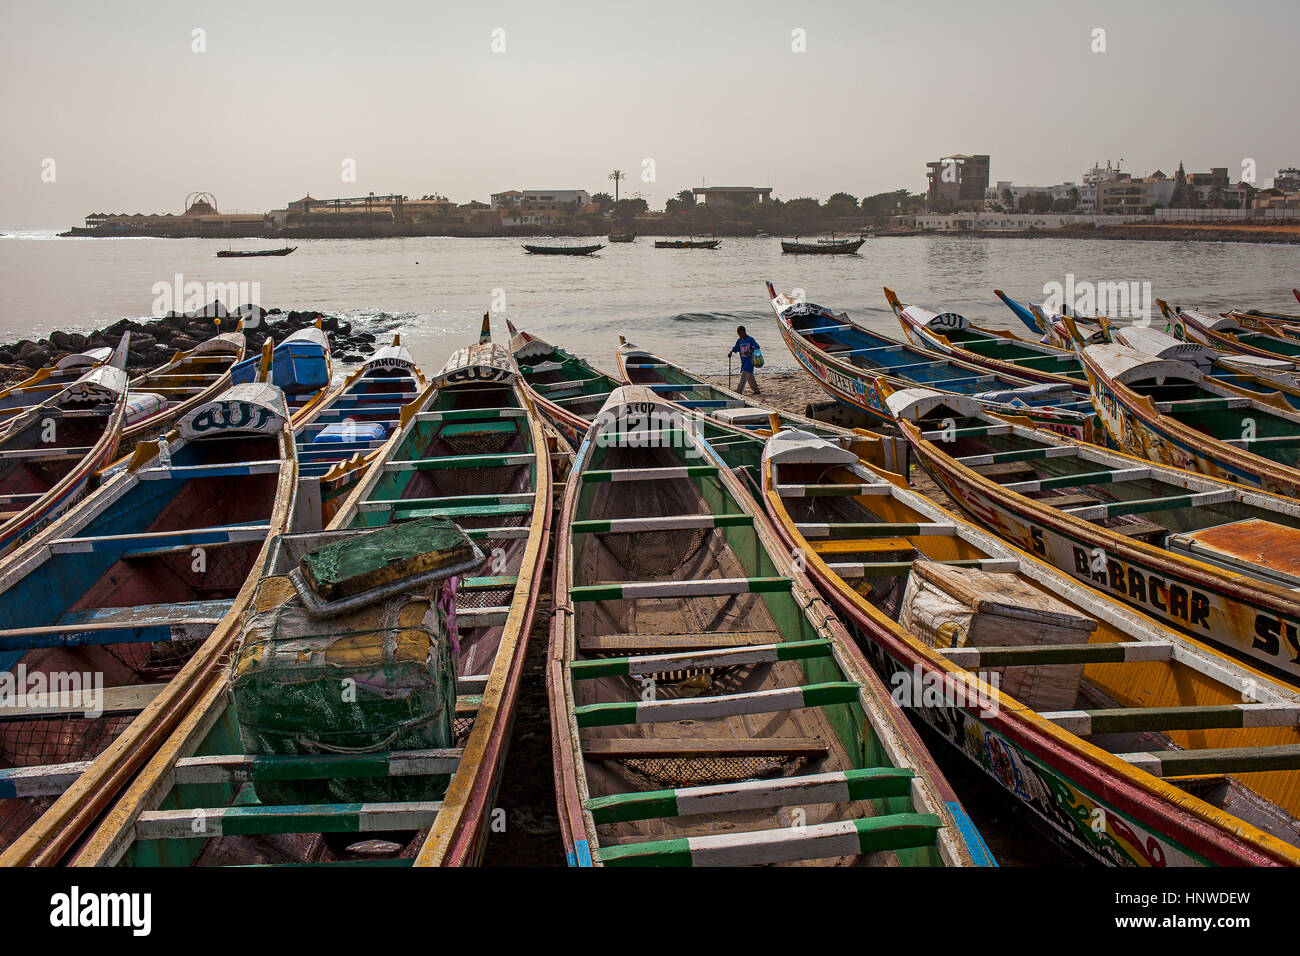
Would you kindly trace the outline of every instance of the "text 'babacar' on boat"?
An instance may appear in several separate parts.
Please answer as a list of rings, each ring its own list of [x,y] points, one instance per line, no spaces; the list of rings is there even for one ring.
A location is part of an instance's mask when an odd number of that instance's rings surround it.
[[[555,590],[548,672],[561,833],[571,866],[684,866],[822,862],[831,865],[988,865],[993,860],[946,782],[868,664],[777,541],[753,499],[677,408],[643,387],[626,386],[613,391],[578,452],[560,515],[553,572]]]
[[[805,555],[808,572],[906,706],[1075,855],[1112,865],[1296,865],[1300,853],[1300,693],[1105,597],[973,526],[838,448],[810,435],[785,430],[768,441],[763,477],[765,500],[786,549]]]
[[[833,399],[884,422],[893,422],[879,384],[885,381],[898,388],[919,385],[970,395],[990,406],[1014,405],[1041,426],[1075,437],[1086,438],[1095,434],[1095,418],[1088,397],[1072,384],[1035,382],[1022,377],[996,372],[899,342],[855,324],[848,316],[793,296],[777,293],[770,281],[765,286],[783,338],[795,359]]]
[[[140,443],[130,462],[74,510],[33,538],[0,565],[0,663],[29,690],[0,726],[2,832],[9,847],[0,857],[0,865],[58,864],[208,689],[218,684],[271,539],[287,529],[294,509],[297,467],[288,413],[281,390],[263,381],[235,386],[187,413],[161,441]],[[51,693],[49,674],[81,677],[68,693]],[[269,375],[270,344],[264,351],[263,379]]]
[[[1300,682],[1300,567],[1293,558],[1300,549],[1300,508],[1293,500],[1046,433],[1013,416],[994,416],[966,398],[914,388],[889,396],[901,429],[923,467],[972,520],[1077,579],[1172,626],[1296,684]]]
[[[89,865],[467,865],[482,860],[521,683],[527,640],[540,589],[551,507],[549,456],[545,434],[506,350],[486,340],[458,351],[401,415],[401,425],[324,532],[282,535],[274,542],[257,583],[228,679],[210,686],[73,861]],[[203,839],[195,839],[194,819],[204,819]]]

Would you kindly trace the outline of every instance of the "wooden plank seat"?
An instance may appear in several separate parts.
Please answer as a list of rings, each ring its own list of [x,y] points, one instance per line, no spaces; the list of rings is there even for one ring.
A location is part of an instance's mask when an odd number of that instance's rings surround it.
[[[49,542],[50,553],[120,553],[125,557],[139,557],[202,546],[208,548],[217,546],[242,544],[262,541],[270,529],[269,525],[261,523],[245,523],[206,528],[185,529],[102,536],[60,538]]]
[[[1292,745],[1270,746],[1193,750],[1124,753],[1116,755],[1136,767],[1157,777],[1176,777],[1205,774],[1224,774],[1300,770],[1300,746]]]
[[[578,647],[585,654],[611,654],[622,655],[666,653],[770,644],[781,638],[777,630],[747,630],[741,631],[584,635],[578,636]]]
[[[656,581],[616,582],[577,586],[570,588],[571,600],[575,603],[612,600],[641,600],[671,597],[694,597],[789,591],[791,587],[791,579],[783,577],[744,577],[740,578],[710,578]]]
[[[1173,660],[1174,645],[1163,642],[1120,641],[1111,643],[1084,643],[1047,645],[975,646],[936,648],[936,651],[955,664],[970,670],[982,667],[1103,663],[1154,662]]]
[[[1138,467],[1123,469],[1110,469],[1066,475],[1045,477],[1028,481],[1003,483],[1002,488],[1021,493],[1058,488],[1068,488],[1102,484],[1118,483],[1147,479],[1150,475],[1150,469]],[[992,471],[981,471],[980,473],[987,476]]]
[[[746,758],[803,759],[814,760],[826,757],[829,751],[825,742],[816,738],[794,737],[698,737],[679,738],[657,737],[612,737],[584,738],[581,743],[584,760],[626,760],[716,758]]]
[[[734,526],[753,525],[753,516],[746,513],[726,514],[679,515],[639,518],[578,520],[571,523],[572,534],[628,533],[667,530],[683,530]]]
[[[714,650],[699,650],[651,655],[601,658],[569,662],[573,680],[592,679],[609,676],[627,676],[636,677],[696,668],[722,667],[807,659],[831,656],[831,645],[827,639],[754,645]]]
[[[441,807],[441,800],[393,803],[235,806],[193,809],[146,811],[140,814],[135,825],[136,840],[190,839],[196,836],[195,825],[201,821],[203,829],[198,834],[208,838],[241,835],[247,836],[297,833],[370,832],[423,829],[431,825]]]
[[[486,505],[516,504],[534,501],[535,495],[530,492],[523,493],[451,496],[395,499],[371,499],[360,503],[358,510],[364,512],[388,511],[394,508]]]
[[[452,456],[389,462],[384,465],[385,471],[423,471],[527,465],[535,461],[535,456],[529,453],[468,456]]]
[[[82,715],[91,712],[98,714],[130,714],[140,712],[167,686],[165,682],[101,688],[97,691],[92,688],[65,693],[43,694],[29,694],[7,702],[0,710],[0,722],[28,720],[40,718],[53,718]]]
[[[573,712],[579,727],[609,726],[710,719],[751,714],[769,713],[856,702],[860,693],[857,683],[836,681],[793,687],[783,687],[744,693],[665,700],[595,703],[576,706]]]
[[[1205,705],[1042,712],[1042,717],[1079,736],[1090,736],[1096,734],[1265,727],[1288,727],[1300,724],[1300,704],[1275,702]]]
[[[950,523],[938,522],[912,522],[908,523],[892,522],[810,522],[796,524],[797,529],[808,539],[833,537],[840,539],[851,536],[866,538],[917,536],[951,536],[956,534],[956,526]]]
[[[916,560],[861,562],[827,562],[830,569],[842,577],[908,576]],[[916,559],[930,560],[935,563],[953,567],[973,568],[992,573],[1013,573],[1019,570],[1019,561],[1013,558],[1009,559],[984,558],[976,559],[950,559],[937,561],[921,556]]]
[[[76,645],[169,640],[171,628],[195,629],[216,626],[234,604],[229,600],[212,600],[169,604],[98,608],[69,613],[61,622],[49,625],[0,630],[0,650],[26,650],[45,647],[72,646]]]
[[[136,473],[139,480],[189,480],[199,478],[245,476],[264,474],[277,474],[285,463],[279,460],[266,460],[264,461],[206,465],[154,467],[140,470]]]
[[[716,835],[626,843],[598,848],[593,855],[605,866],[732,866],[765,864],[856,855],[899,849],[934,845],[942,822],[938,816],[931,814],[900,813],[797,827],[786,826]]]
[[[454,409],[450,410],[419,412],[414,419],[419,422],[460,422],[525,417],[524,409],[516,407],[498,407],[491,408]]]
[[[671,818],[701,814],[729,813],[788,806],[839,803],[908,796],[915,773],[909,768],[873,767],[869,768],[779,778],[616,794],[586,799],[585,804],[597,825],[640,820]]]
[[[702,464],[696,465],[643,468],[588,470],[582,473],[582,480],[589,483],[679,479],[691,477],[717,476],[718,467],[714,465]]]

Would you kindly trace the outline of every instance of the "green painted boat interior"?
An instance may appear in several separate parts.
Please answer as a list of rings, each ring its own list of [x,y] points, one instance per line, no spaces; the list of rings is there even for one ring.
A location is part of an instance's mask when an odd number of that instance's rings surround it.
[[[456,675],[457,691],[451,750],[403,751],[380,748],[359,753],[311,752],[312,728],[303,727],[303,751],[298,755],[245,755],[228,693],[201,743],[178,756],[177,782],[137,821],[135,834],[118,862],[122,865],[275,866],[410,866],[437,814],[446,785],[473,726],[488,673],[492,671],[528,544],[538,465],[528,419],[514,387],[497,383],[475,383],[437,390],[417,414],[390,457],[372,466],[383,470],[365,494],[348,528],[379,528],[418,517],[449,517],[484,552],[482,565],[468,572],[457,595]],[[312,803],[290,806],[261,803],[251,781],[335,780],[339,778],[396,777],[416,782],[401,789],[417,796],[392,803]],[[190,782],[195,769],[188,765],[199,758],[234,768],[229,772],[203,771],[217,782]],[[477,467],[455,468],[457,457],[473,456]]]
[[[1220,440],[1236,443],[1244,442],[1247,450],[1277,463],[1293,467],[1300,463],[1300,417],[1238,396],[1215,392],[1194,381],[1184,380],[1165,382],[1138,379],[1125,385],[1136,394],[1151,398],[1160,413],[1171,417],[1191,428]]]
[[[1076,446],[1069,454],[1046,457],[1043,451],[1060,448],[1056,442],[1039,438],[1027,430],[1019,434],[977,434],[1001,423],[994,419],[956,417],[941,408],[918,425],[935,436],[932,440],[938,450],[999,485],[1009,486],[1020,494],[1066,512],[1073,510],[1090,523],[1163,548],[1171,535],[1187,533],[1249,519],[1259,519],[1300,529],[1300,520],[1283,512],[1258,507],[1238,501],[1189,500],[1199,491],[1162,478],[1141,460],[1117,459],[1111,465],[1089,457],[1088,446]],[[941,435],[945,419],[953,430],[954,441],[943,441]],[[1105,505],[1107,514],[1093,518],[1090,510]],[[995,455],[994,462],[962,460]],[[1037,487],[1021,489],[1016,484],[1039,482]],[[1122,473],[1136,469],[1144,473],[1134,477]]]
[[[1036,371],[1053,373],[1070,377],[1086,383],[1086,373],[1074,354],[1051,346],[1027,342],[1018,339],[999,336],[978,328],[947,330],[942,333],[952,345],[986,358],[995,359]]]
[[[728,649],[774,655],[770,647],[824,640],[790,590],[756,582],[785,576],[750,521],[720,521],[721,526],[610,531],[608,522],[754,513],[753,500],[738,500],[714,469],[690,468],[702,461],[687,448],[607,445],[590,440],[589,470],[689,469],[679,477],[639,474],[634,481],[583,481],[573,518],[582,531],[571,533],[573,586],[613,588],[608,599],[573,601],[577,663],[613,662],[571,681],[584,755],[582,770],[593,804],[650,806],[651,812],[603,813],[589,835],[594,856],[612,865],[691,865],[690,839],[726,833],[744,842],[746,832],[767,833],[800,822],[813,825],[835,821],[901,819],[918,811],[908,791],[832,802],[799,801],[799,806],[782,805],[777,797],[760,807],[690,814],[685,810],[696,788],[732,784],[761,787],[813,774],[893,767],[855,691],[814,704],[772,703],[756,713],[742,709],[747,696],[784,690],[813,699],[817,689],[851,682],[830,653],[791,655],[734,665],[692,664],[689,656],[649,675],[628,672],[640,655],[668,652],[698,656]],[[835,859],[840,864],[942,865],[933,825],[892,849]],[[668,592],[643,596],[616,589],[644,585],[667,586]],[[718,593],[712,582],[742,580],[739,592]],[[584,722],[600,710],[599,725]],[[656,716],[655,707],[668,708],[666,717]],[[694,714],[696,706],[720,710]],[[748,439],[761,452],[762,440]]]

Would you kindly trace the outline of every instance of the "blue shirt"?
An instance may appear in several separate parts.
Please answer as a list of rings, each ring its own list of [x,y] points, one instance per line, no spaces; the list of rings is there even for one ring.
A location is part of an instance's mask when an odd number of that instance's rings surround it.
[[[731,351],[741,356],[741,372],[753,372],[753,354],[759,350],[759,345],[753,337],[747,335],[738,340]]]

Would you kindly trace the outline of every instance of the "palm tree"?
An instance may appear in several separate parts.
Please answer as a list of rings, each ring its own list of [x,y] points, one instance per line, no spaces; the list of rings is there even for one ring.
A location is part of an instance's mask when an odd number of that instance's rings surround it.
[[[626,174],[621,171],[616,169],[609,174],[608,178],[614,182],[615,195],[614,193],[615,204],[618,200],[618,189],[619,181],[626,178]]]

